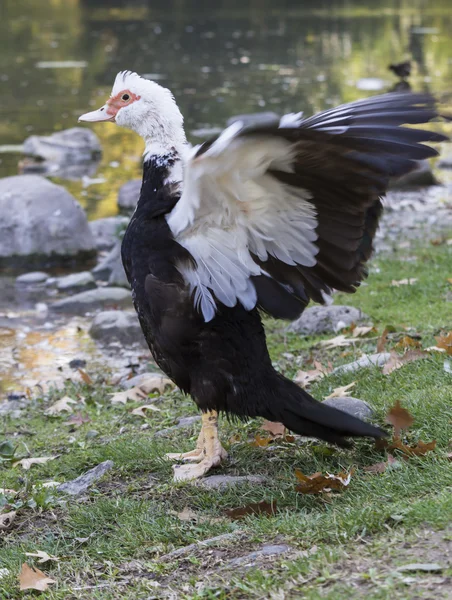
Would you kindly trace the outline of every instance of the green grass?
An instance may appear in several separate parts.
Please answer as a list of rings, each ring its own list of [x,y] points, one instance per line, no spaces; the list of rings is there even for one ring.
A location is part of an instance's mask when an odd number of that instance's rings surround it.
[[[16,455],[44,456],[59,455],[57,459],[24,471],[5,462],[0,465],[0,486],[20,491],[9,503],[18,513],[12,529],[0,533],[0,568],[9,570],[0,580],[0,600],[25,597],[18,589],[17,576],[24,561],[38,566],[58,582],[44,593],[47,599],[99,599],[184,598],[310,598],[447,598],[447,589],[438,581],[452,574],[445,563],[443,575],[400,573],[396,567],[409,562],[441,562],[441,558],[428,559],[451,540],[447,528],[452,516],[452,463],[446,459],[451,439],[452,376],[444,371],[444,355],[431,354],[430,358],[409,364],[385,377],[377,367],[350,374],[329,376],[311,387],[312,394],[321,399],[338,386],[356,381],[352,394],[371,403],[381,426],[388,410],[398,399],[416,419],[406,438],[408,442],[437,440],[436,450],[423,457],[403,461],[381,475],[370,475],[362,469],[385,458],[369,441],[358,441],[350,451],[331,449],[317,441],[280,442],[263,449],[249,445],[260,426],[259,419],[243,425],[222,420],[221,434],[231,458],[218,472],[235,475],[252,474],[263,476],[266,481],[218,491],[172,482],[172,466],[161,458],[166,451],[190,450],[196,440],[197,426],[155,438],[153,433],[173,425],[178,417],[197,414],[194,403],[177,392],[168,393],[146,421],[129,413],[138,403],[112,407],[108,400],[109,387],[101,374],[91,373],[95,385],[68,385],[67,394],[85,396],[86,406],[78,406],[92,421],[72,428],[64,423],[68,416],[44,417],[44,409],[63,394],[34,399],[18,420],[6,417],[0,425],[0,439],[17,446]],[[418,260],[409,262],[402,256],[374,259],[368,281],[354,296],[337,295],[336,302],[360,306],[381,333],[386,325],[395,328],[387,345],[390,349],[407,330],[420,336],[424,348],[435,344],[434,336],[452,329],[452,286],[446,280],[452,276],[452,247],[443,245],[408,251]],[[282,322],[268,321],[270,352],[279,369],[291,376],[297,371],[296,360],[315,358],[335,366],[376,350],[376,335],[353,347],[324,350],[316,344],[330,335],[308,338],[285,334]],[[307,496],[296,493],[295,467],[306,473],[334,471],[356,468],[349,487],[341,493],[324,496]],[[83,497],[75,499],[42,487],[43,481],[68,481],[108,458],[114,461],[114,468]],[[252,567],[227,567],[229,561],[270,543],[290,545],[290,552]],[[227,509],[263,500],[277,500],[277,513],[274,517],[254,516],[235,522],[224,516]],[[160,559],[172,550],[207,538],[237,532],[236,542],[221,541],[210,549],[200,549],[179,560]],[[41,565],[24,553],[41,550],[61,559]],[[197,521],[181,521],[176,514],[188,506],[203,518]],[[419,279],[414,286],[391,287],[390,282],[410,277]],[[227,442],[238,432],[239,441]]]

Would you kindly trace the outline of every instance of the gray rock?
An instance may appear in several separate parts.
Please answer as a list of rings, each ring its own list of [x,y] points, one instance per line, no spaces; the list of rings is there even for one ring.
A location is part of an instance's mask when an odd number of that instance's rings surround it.
[[[78,495],[87,491],[90,486],[97,481],[115,465],[112,460],[108,460],[101,463],[75,479],[71,481],[62,484],[57,487],[57,491],[72,495]]]
[[[0,179],[0,213],[2,217],[0,223],[0,266],[11,267],[25,265],[29,266],[60,265],[76,260],[84,260],[95,255],[95,244],[84,211],[75,199],[62,187],[54,184],[42,177],[34,175],[21,175]]]
[[[332,371],[333,374],[354,372],[361,369],[376,366],[383,366],[391,357],[390,353],[386,352],[382,352],[371,355],[364,355],[359,359],[350,363],[337,367]]]
[[[241,121],[245,126],[266,125],[278,125],[280,120],[280,116],[274,112],[270,111],[262,112],[242,114],[230,117],[227,121],[227,125],[228,127],[234,123]]]
[[[136,386],[140,386],[146,382],[153,373],[151,372],[146,372],[137,375],[131,378],[126,380],[121,383],[121,387],[124,389],[130,389]],[[160,373],[156,367],[156,372],[160,374]]]
[[[215,475],[200,480],[195,483],[199,486],[208,489],[227,489],[228,487],[235,486],[242,484],[261,484],[265,482],[265,477],[252,475],[241,476]]]
[[[291,332],[300,333],[304,335],[313,335],[325,333],[335,333],[338,329],[338,325],[345,327],[349,326],[353,323],[358,323],[369,319],[362,311],[354,307],[337,305],[330,305],[328,306],[314,306],[306,309],[303,313],[300,318],[295,321],[288,326],[287,330]]]
[[[129,221],[128,217],[118,215],[120,216],[108,217],[99,219],[89,222],[89,225],[95,241],[98,250],[111,250],[117,243],[119,238],[118,236],[121,231],[126,228]]]
[[[413,171],[391,181],[390,185],[390,189],[396,190],[417,187],[423,187],[427,186],[438,185],[438,182],[434,175],[429,160],[418,161],[418,167]]]
[[[446,145],[444,144],[442,145],[441,154],[436,166],[441,169],[452,169],[452,146],[450,143]]]
[[[64,163],[85,162],[99,157],[101,150],[100,142],[92,129],[79,127],[69,129],[57,132],[48,136],[39,136],[35,135],[31,136],[25,140],[23,148],[24,154],[38,158],[42,160],[60,164]]]
[[[30,402],[26,400],[22,400],[10,399],[5,402],[0,402],[0,416],[8,415],[13,418],[17,418],[21,416],[23,410]]]
[[[171,427],[158,431],[154,435],[154,437],[163,437],[172,433],[178,430],[188,428],[198,424],[199,421],[201,421],[201,416],[197,415],[196,416],[186,417],[179,419],[177,424]]]
[[[374,415],[374,411],[368,403],[362,400],[352,397],[337,397],[324,400],[323,403],[329,406],[347,413],[362,420],[368,420]]]
[[[89,332],[91,337],[102,343],[106,344],[117,341],[124,345],[131,345],[137,343],[143,346],[147,347],[137,316],[135,311],[109,310],[100,313],[96,315],[91,325]],[[130,293],[125,290],[120,290],[126,292],[130,299]]]
[[[119,209],[126,212],[130,212],[134,210],[138,201],[142,182],[141,179],[131,180],[132,181],[127,182],[120,187],[118,194],[118,198],[117,202]]]
[[[36,271],[35,272],[31,272],[21,275],[16,278],[16,284],[23,285],[27,285],[43,284],[48,280],[49,276],[46,272]]]
[[[99,280],[106,281],[111,285],[130,288],[123,266],[121,256],[121,243],[119,240],[108,254],[100,261],[92,271],[94,277]]]
[[[243,566],[251,567],[261,558],[280,555],[288,552],[293,549],[287,544],[268,544],[270,545],[265,545],[260,549],[247,554],[246,555],[237,557],[227,562],[222,568],[227,568]]]
[[[74,273],[57,279],[56,284],[58,291],[70,293],[93,289],[97,287],[96,286],[93,275],[90,271],[83,271],[85,272]]]
[[[131,307],[131,296],[130,292],[122,288],[105,287],[78,293],[70,297],[59,300],[52,304],[50,308],[59,312],[71,314],[83,314],[87,312],[92,312],[96,310],[105,310],[109,308],[127,308]]]

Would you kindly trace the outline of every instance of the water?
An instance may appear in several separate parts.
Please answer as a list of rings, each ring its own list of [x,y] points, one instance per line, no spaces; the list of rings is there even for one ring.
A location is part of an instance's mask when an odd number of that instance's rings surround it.
[[[224,125],[230,115],[263,110],[290,112],[302,110],[308,114],[341,102],[352,100],[390,88],[395,80],[386,65],[411,57],[416,63],[412,83],[414,89],[442,93],[452,90],[452,0],[360,0],[290,0],[275,2],[264,0],[227,0],[212,2],[194,0],[2,0],[0,10],[0,145],[19,145],[29,134],[46,134],[77,125],[77,116],[105,102],[118,69],[129,69],[150,75],[173,91],[185,116],[187,130],[192,143],[200,140],[190,132]],[[100,182],[84,188],[81,182],[63,182],[85,207],[90,219],[115,214],[117,190],[123,181],[140,176],[141,140],[111,123],[93,126],[104,148],[103,160],[95,176]],[[0,176],[16,174],[21,154],[11,151],[0,154]]]
[[[410,80],[414,90],[432,90],[449,103],[452,86],[452,0],[278,0],[218,0],[211,2],[192,0],[0,0],[0,177],[19,173],[20,146],[29,134],[47,134],[77,125],[77,116],[105,103],[118,70],[130,69],[145,74],[172,90],[184,114],[188,136],[194,144],[202,140],[199,136],[224,125],[230,115],[263,111],[311,113],[341,103],[390,89],[397,80],[387,69],[388,64],[412,58],[415,69]],[[31,386],[37,381],[63,379],[71,375],[66,364],[74,357],[87,359],[88,364],[112,364],[113,368],[127,368],[104,357],[86,333],[90,322],[85,319],[49,323],[30,303],[14,315],[18,302],[6,296],[5,288],[14,291],[14,282],[4,283],[0,311],[0,392],[13,387]],[[102,142],[103,160],[88,187],[81,182],[54,180],[66,186],[84,206],[90,219],[116,214],[117,190],[123,182],[140,175],[143,143],[136,135],[109,123],[92,126]]]

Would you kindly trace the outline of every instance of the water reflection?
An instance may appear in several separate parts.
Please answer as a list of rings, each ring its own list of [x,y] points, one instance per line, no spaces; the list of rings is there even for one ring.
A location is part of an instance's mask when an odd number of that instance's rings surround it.
[[[388,64],[410,58],[415,62],[410,81],[414,89],[432,89],[438,92],[448,91],[452,82],[451,0],[385,0],[377,3],[363,0],[283,1],[277,3],[266,0],[224,0],[213,3],[182,0],[2,0],[0,25],[0,79],[4,92],[0,109],[0,144],[20,144],[30,133],[45,134],[75,125],[77,116],[104,99],[118,70],[127,68],[151,75],[173,90],[185,116],[188,131],[222,126],[232,114],[270,110],[277,112],[300,110],[310,113],[340,102],[375,93],[357,88],[357,81],[365,79],[381,80],[383,88],[388,89],[397,82],[387,70]],[[137,137],[112,125],[101,124],[95,128],[104,148],[103,160],[95,177],[106,181],[84,188],[81,182],[63,182],[86,208],[91,218],[115,214],[117,189],[122,182],[139,175],[142,143]],[[0,155],[0,176],[15,174],[20,156],[15,152]]]

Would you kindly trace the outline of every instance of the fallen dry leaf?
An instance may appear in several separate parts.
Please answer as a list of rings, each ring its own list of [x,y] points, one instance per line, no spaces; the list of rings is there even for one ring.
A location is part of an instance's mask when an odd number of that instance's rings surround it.
[[[148,405],[144,405],[135,409],[131,411],[131,414],[143,417],[143,418],[147,418],[146,410],[147,411],[156,411],[161,412],[161,410],[157,407],[154,405],[150,404]]]
[[[399,439],[394,438],[392,441],[382,440],[377,440],[376,447],[379,449],[383,449],[391,451],[398,450],[404,454],[404,458],[408,458],[411,456],[424,456],[428,452],[433,451],[436,447],[436,440],[426,443],[421,440],[419,440],[417,444],[413,446],[406,445]]]
[[[57,458],[57,454],[56,456],[43,457],[35,458],[25,458],[20,460],[13,463],[13,467],[20,465],[22,466],[24,470],[29,470],[33,464],[44,464],[49,461]]]
[[[393,280],[392,279],[391,286],[396,287],[398,287],[402,285],[411,285],[415,284],[418,280],[417,278],[407,278],[409,279]]]
[[[383,353],[385,349],[389,332],[389,328],[385,328],[381,336],[378,340],[377,345],[377,353]]]
[[[169,512],[178,517],[180,521],[188,522],[193,521],[198,523],[213,522],[219,522],[223,520],[223,518],[214,517],[214,518],[198,513],[193,510],[187,506],[181,512],[171,511]]]
[[[49,415],[55,415],[65,411],[72,414],[73,410],[70,404],[76,404],[77,402],[68,396],[65,396],[59,400],[52,405],[46,410],[44,414]]]
[[[295,474],[299,482],[295,489],[299,492],[305,494],[314,494],[322,492],[328,492],[332,490],[340,491],[349,485],[351,478],[354,473],[354,468],[349,473],[341,472],[337,475],[329,474],[323,475],[322,473],[318,472],[310,476],[304,475],[300,470],[296,469]]]
[[[47,552],[38,550],[37,552],[33,553],[25,553],[25,555],[31,557],[35,557],[39,559],[38,562],[42,564],[49,561],[57,561],[61,560],[57,557],[48,554]]]
[[[285,432],[285,426],[281,423],[274,422],[266,420],[265,420],[261,427],[261,430],[269,432],[273,437],[283,437]]]
[[[93,384],[93,380],[92,379],[83,369],[79,368],[77,370],[81,377],[84,383],[88,384],[86,385],[91,385]]]
[[[342,334],[333,338],[319,342],[319,345],[323,346],[326,349],[330,349],[338,347],[343,347],[348,346],[356,342],[361,341],[358,337],[348,337]]]
[[[384,473],[388,467],[397,463],[398,462],[392,455],[388,455],[388,460],[364,467],[363,471],[373,474],[377,474]]]
[[[449,333],[444,336],[439,336],[435,337],[435,339],[437,343],[437,347],[438,347],[444,350],[448,355],[452,355],[452,331],[449,332]]]
[[[156,392],[162,394],[168,389],[172,389],[176,386],[169,378],[161,374],[157,373],[155,373],[148,375],[150,376],[140,383],[139,387],[144,393],[148,394]]]
[[[115,393],[111,395],[111,400],[110,400],[112,404],[126,404],[128,400],[135,401],[139,401],[147,398],[147,394],[146,394],[137,386],[124,391]]]
[[[262,436],[258,433],[257,433],[254,438],[252,442],[250,442],[250,445],[256,447],[266,447],[274,441],[274,438],[271,436]]]
[[[387,375],[398,369],[402,367],[406,364],[414,361],[428,357],[428,353],[417,349],[413,350],[409,350],[403,355],[398,355],[395,351],[391,351],[391,357],[385,364],[382,371],[384,375]]]
[[[419,348],[421,347],[421,343],[410,336],[406,335],[401,338],[401,340],[394,346],[397,348],[405,349],[410,348]]]
[[[276,513],[276,500],[272,500],[271,502],[263,501],[256,503],[251,503],[245,506],[226,510],[225,513],[228,517],[234,520],[240,519],[250,515],[264,514],[270,516],[274,516]]]
[[[299,370],[294,378],[294,382],[298,384],[301,387],[305,388],[311,383],[329,374],[332,370],[332,366],[324,367],[319,361],[314,361],[314,365],[315,369],[307,371]]]
[[[325,399],[329,399],[346,396],[348,391],[352,389],[356,384],[356,382],[351,382],[351,383],[345,386],[339,387],[334,389],[332,393],[325,398]]]
[[[352,329],[352,332],[353,336],[358,337],[362,337],[367,335],[370,333],[376,333],[376,330],[374,326],[357,326]]]
[[[30,589],[41,591],[47,590],[49,584],[55,583],[55,581],[46,575],[38,569],[31,568],[30,566],[25,563],[23,563],[21,571],[19,577],[20,589],[21,591],[25,590]]]
[[[385,418],[386,422],[390,423],[394,428],[394,439],[400,438],[400,434],[402,429],[407,429],[414,423],[414,419],[410,413],[404,408],[403,408],[400,403],[398,399],[394,406],[390,409]]]
[[[452,285],[452,278],[447,278],[447,282]]]
[[[452,461],[452,453],[448,453],[446,456],[447,460]]]
[[[6,513],[0,514],[0,531],[3,531],[9,529],[13,522],[16,516],[16,511],[11,511]]]

